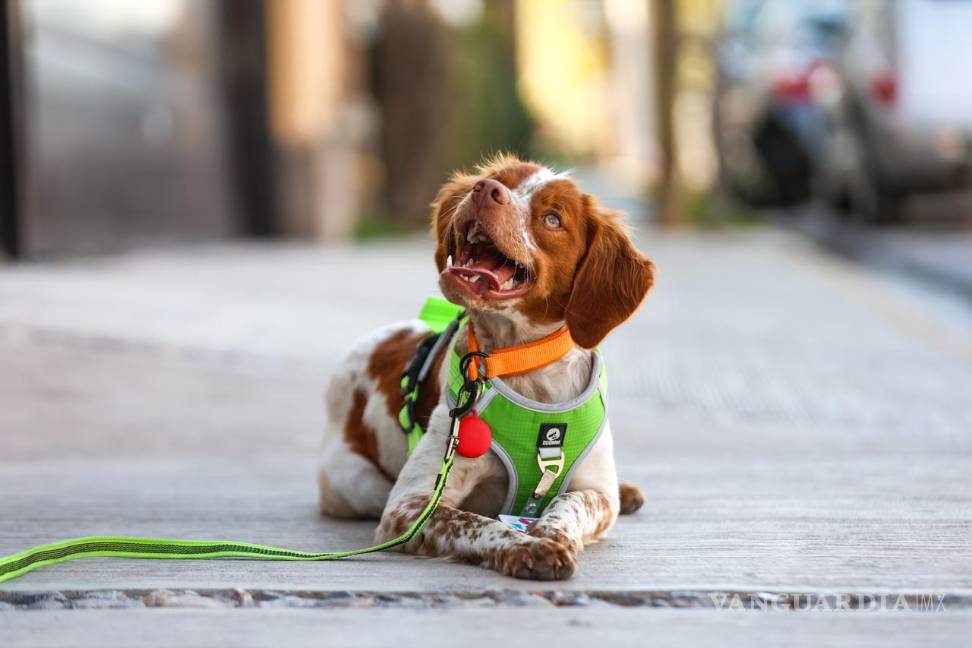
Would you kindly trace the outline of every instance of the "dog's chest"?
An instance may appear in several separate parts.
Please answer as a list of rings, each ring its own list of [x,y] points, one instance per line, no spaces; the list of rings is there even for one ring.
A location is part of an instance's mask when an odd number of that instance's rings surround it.
[[[475,487],[458,508],[492,518],[495,518],[502,510],[508,491],[509,478],[506,469],[495,455],[491,453],[485,457],[487,464]]]
[[[572,350],[561,359],[549,366],[522,376],[511,376],[504,379],[510,388],[527,399],[545,403],[555,403],[568,401],[583,392],[591,376],[593,357],[590,352],[578,348]]]

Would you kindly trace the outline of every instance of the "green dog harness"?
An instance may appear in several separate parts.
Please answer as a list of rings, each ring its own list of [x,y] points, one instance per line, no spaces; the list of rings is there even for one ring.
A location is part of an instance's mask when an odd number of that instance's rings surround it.
[[[490,449],[505,466],[508,476],[508,488],[501,512],[501,517],[538,518],[555,496],[566,490],[573,473],[596,443],[606,425],[607,380],[601,355],[595,351],[591,375],[586,387],[580,395],[566,402],[551,404],[531,400],[515,392],[500,378],[492,378],[484,382],[474,410],[493,432]],[[418,398],[419,388],[439,350],[449,343],[449,407],[455,407],[456,399],[466,380],[461,368],[461,357],[456,349],[457,331],[466,318],[455,306],[452,320],[444,325],[441,318],[445,311],[436,311],[440,319],[428,323],[433,331],[420,346],[402,378],[403,407],[398,420],[409,438],[410,454],[423,433],[414,416],[414,404]],[[513,520],[503,519],[519,528]],[[428,304],[422,315],[430,310]]]

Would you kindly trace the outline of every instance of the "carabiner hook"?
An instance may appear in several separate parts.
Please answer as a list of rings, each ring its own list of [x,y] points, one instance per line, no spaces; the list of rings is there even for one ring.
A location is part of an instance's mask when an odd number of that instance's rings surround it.
[[[477,357],[484,359],[488,358],[488,354],[480,351],[472,351],[465,354],[460,360],[459,364],[460,372],[465,380],[468,376],[468,368],[473,359]]]
[[[478,380],[466,380],[458,390],[456,398],[456,407],[450,410],[450,416],[453,420],[461,418],[474,408],[481,395],[482,387],[482,382]]]

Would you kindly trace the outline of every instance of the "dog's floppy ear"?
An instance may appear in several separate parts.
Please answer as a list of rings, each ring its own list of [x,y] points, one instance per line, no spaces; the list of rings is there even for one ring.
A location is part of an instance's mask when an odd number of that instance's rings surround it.
[[[433,239],[436,243],[435,262],[440,273],[444,270],[449,252],[453,220],[458,205],[471,190],[477,181],[477,177],[456,171],[440,189],[435,199],[432,203],[432,219],[431,226]]]
[[[634,313],[653,284],[653,263],[634,247],[626,230],[620,221],[620,215],[597,209],[591,202],[587,204],[594,213],[589,222],[588,247],[586,254],[581,260],[575,276],[567,308],[566,321],[572,337],[577,344],[585,348],[592,348],[598,345],[610,331]]]

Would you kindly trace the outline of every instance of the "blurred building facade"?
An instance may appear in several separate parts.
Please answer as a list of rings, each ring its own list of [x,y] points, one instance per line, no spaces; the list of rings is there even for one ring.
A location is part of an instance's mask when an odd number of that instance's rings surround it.
[[[27,256],[88,253],[160,242],[252,236],[285,236],[309,240],[332,240],[421,226],[437,187],[451,169],[471,166],[494,151],[510,151],[565,167],[597,168],[633,194],[644,193],[660,178],[698,188],[711,184],[714,174],[708,124],[712,82],[706,47],[715,25],[717,0],[678,1],[668,52],[657,51],[659,3],[648,0],[54,0],[8,0],[4,12],[2,130],[11,140],[0,188],[7,203],[1,220],[5,250]],[[679,99],[659,97],[658,76],[670,65]],[[676,163],[674,153],[660,150],[659,140],[680,148],[677,172],[661,173]]]
[[[2,215],[6,230],[17,233],[7,241],[7,249],[28,256],[65,252],[82,254],[175,240],[203,240],[226,237],[251,228],[246,191],[239,191],[238,169],[229,160],[253,152],[239,149],[233,120],[246,111],[229,111],[225,40],[214,37],[223,33],[226,4],[165,0],[150,2],[53,0],[5,2],[6,47],[3,64],[9,72],[10,121],[14,147],[8,182],[17,187],[15,203]]]

